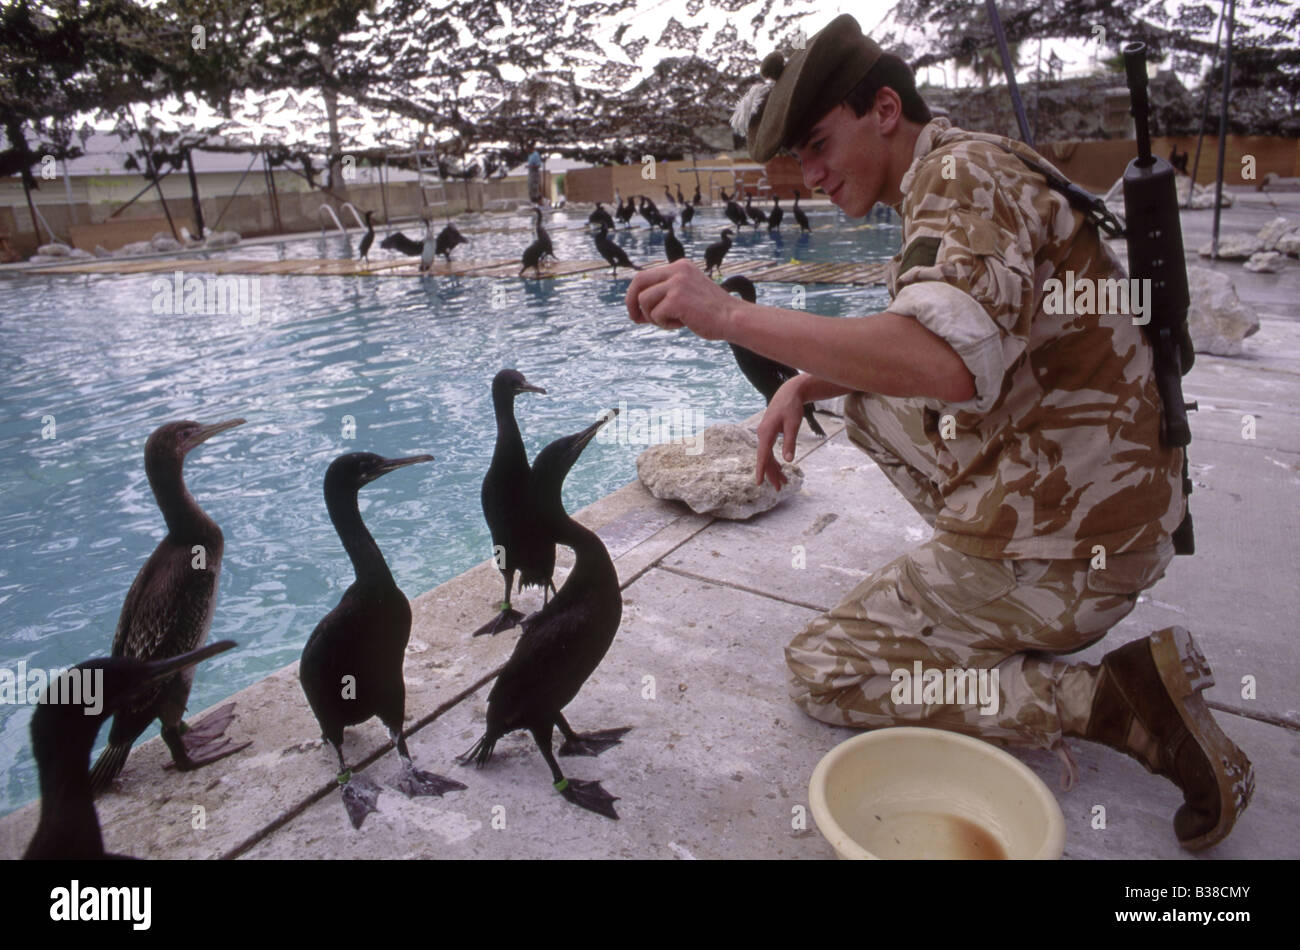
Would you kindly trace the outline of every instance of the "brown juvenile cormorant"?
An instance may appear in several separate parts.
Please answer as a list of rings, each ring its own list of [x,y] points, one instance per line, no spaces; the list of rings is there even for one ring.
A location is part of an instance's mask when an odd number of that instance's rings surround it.
[[[613,275],[617,277],[617,266],[629,267],[635,270],[641,270],[639,266],[632,263],[623,249],[608,238],[606,229],[602,226],[601,230],[594,236],[595,244],[598,251],[611,266]]]
[[[408,797],[434,795],[465,788],[464,784],[414,768],[402,731],[405,709],[403,662],[412,622],[408,600],[397,586],[377,544],[363,522],[357,505],[360,487],[398,468],[434,459],[429,455],[388,459],[369,452],[355,452],[336,457],[327,470],[323,483],[327,509],[357,575],[338,604],[317,625],[303,649],[299,670],[299,680],[324,737],[337,753],[342,798],[353,826],[359,829],[368,813],[375,810],[379,787],[364,777],[354,777],[343,759],[343,729],[378,716],[387,729],[402,763],[402,776],[396,787]]]
[[[374,241],[375,235],[372,221],[373,211],[368,210],[364,214],[367,230],[361,241],[358,255],[359,259],[364,260],[368,265],[368,252]]]
[[[542,586],[544,594],[553,587],[552,578],[555,561],[555,543],[539,535],[530,501],[531,468],[514,413],[514,399],[522,392],[546,394],[546,389],[528,383],[522,373],[508,368],[498,372],[492,381],[492,396],[497,432],[493,456],[481,486],[481,505],[491,533],[495,565],[504,578],[505,594],[497,615],[472,635],[495,634],[515,626],[523,615],[511,607],[511,590],[516,572],[520,573],[520,586]]]
[[[802,231],[811,231],[809,220],[805,212],[799,206],[800,193],[798,189],[794,189],[794,197],[793,213],[796,221]]]
[[[426,220],[425,225],[425,236],[421,250],[421,260],[418,270],[425,273],[431,269],[435,256],[436,241],[432,233],[430,221]]]
[[[104,851],[101,829],[94,806],[88,767],[92,747],[103,721],[126,702],[201,661],[236,646],[228,639],[167,659],[145,662],[124,656],[86,661],[63,673],[59,690],[64,698],[85,686],[88,675],[98,681],[98,712],[82,691],[82,703],[39,701],[31,719],[32,753],[37,765],[41,792],[39,825],[23,857],[30,860],[91,860],[122,857]],[[73,687],[71,677],[79,677],[81,685]]]
[[[760,209],[752,208],[752,195],[746,194],[744,210],[748,215],[755,230],[761,224],[767,224],[768,220],[767,215]]]
[[[721,240],[708,246],[705,253],[706,273],[712,275],[713,271],[721,268],[722,261],[728,252],[732,244],[731,239],[733,232],[728,228],[721,231]]]
[[[607,653],[621,621],[622,602],[618,576],[607,550],[596,534],[566,515],[561,496],[565,476],[597,430],[618,412],[613,410],[584,431],[555,441],[540,452],[534,466],[538,514],[556,542],[574,549],[575,563],[563,586],[548,605],[522,622],[523,634],[489,694],[486,733],[460,760],[481,767],[491,759],[496,742],[510,731],[529,729],[550,769],[554,786],[568,801],[617,821],[613,803],[616,799],[598,783],[565,778],[552,753],[553,729],[558,726],[565,739],[560,755],[596,755],[619,742],[630,726],[578,735],[561,714]]]
[[[763,396],[769,405],[779,388],[788,380],[798,375],[798,371],[787,365],[759,354],[733,343],[729,344],[738,365],[744,375]],[[735,275],[720,283],[723,289],[737,294],[750,303],[756,303],[756,291],[752,282],[744,276]],[[804,416],[812,431],[821,438],[826,434],[814,416],[814,405],[807,402],[804,406]]]
[[[466,238],[460,233],[453,223],[449,222],[437,235],[435,246],[435,255],[442,255],[450,264],[450,252],[459,245],[467,242]]]
[[[667,260],[672,263],[687,256],[683,246],[674,233],[672,223],[668,221],[665,233],[664,242]]]
[[[245,422],[241,418],[208,425],[186,420],[165,424],[152,433],[144,446],[146,475],[169,530],[132,583],[120,613],[111,655],[146,661],[165,659],[195,650],[205,643],[215,608],[224,541],[220,528],[207,516],[187,490],[181,470],[186,453],[211,437]],[[179,770],[189,771],[243,750],[249,743],[233,746],[223,735],[233,716],[233,704],[227,704],[190,728],[182,721],[195,673],[191,667],[134,695],[115,713],[108,744],[91,770],[92,789],[98,795],[122,770],[132,745],[156,718],[162,721],[161,733]]]
[[[739,228],[743,227],[748,223],[746,217],[745,212],[740,204],[726,194],[725,190],[720,189],[720,194],[721,198],[725,203],[725,216]]]
[[[392,250],[407,256],[419,256],[423,249],[423,243],[411,239],[399,231],[387,236],[380,244],[381,249]]]
[[[774,205],[768,216],[768,228],[769,232],[779,229],[784,213],[783,209],[779,206],[779,196],[774,194],[773,199]]]

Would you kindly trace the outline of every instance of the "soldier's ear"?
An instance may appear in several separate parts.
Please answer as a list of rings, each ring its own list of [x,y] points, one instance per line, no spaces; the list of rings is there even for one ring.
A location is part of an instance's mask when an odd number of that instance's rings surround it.
[[[896,131],[903,117],[903,109],[900,96],[894,89],[888,86],[884,86],[877,91],[873,108],[878,118],[881,134],[887,136]]]

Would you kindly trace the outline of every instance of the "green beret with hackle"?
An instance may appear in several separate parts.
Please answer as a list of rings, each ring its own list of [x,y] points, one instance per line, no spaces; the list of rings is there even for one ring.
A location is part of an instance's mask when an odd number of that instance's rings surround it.
[[[766,162],[782,149],[796,146],[819,120],[839,104],[878,61],[883,52],[877,43],[863,33],[854,17],[844,14],[837,17],[809,40],[804,48],[793,52],[787,61],[780,52],[771,52],[762,62],[759,75],[774,82],[753,86],[738,106],[732,122],[737,131],[745,130],[751,157],[758,162]]]

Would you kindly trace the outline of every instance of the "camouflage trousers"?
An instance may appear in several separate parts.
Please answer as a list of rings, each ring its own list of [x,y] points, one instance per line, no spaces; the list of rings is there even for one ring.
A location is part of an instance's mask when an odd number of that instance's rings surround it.
[[[834,608],[808,625],[786,648],[792,700],[811,716],[831,724],[867,728],[918,724],[975,735],[998,743],[1056,750],[1065,764],[1064,787],[1072,785],[1076,774],[1062,735],[1081,735],[1089,717],[1099,667],[1057,659],[1094,643],[1133,609],[1139,592],[1160,579],[1174,554],[1171,540],[1151,549],[1108,556],[1103,569],[1087,559],[992,559],[970,556],[932,539],[874,572]],[[936,467],[906,434],[913,422],[876,398],[860,395],[846,400],[847,436],[870,456],[932,527],[942,502],[935,483]]]

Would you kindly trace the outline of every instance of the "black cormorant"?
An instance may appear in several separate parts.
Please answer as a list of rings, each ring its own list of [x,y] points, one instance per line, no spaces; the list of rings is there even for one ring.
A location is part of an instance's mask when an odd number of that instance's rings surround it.
[[[635,202],[631,196],[624,202],[618,189],[615,190],[617,205],[615,213],[615,217],[626,226],[630,227],[630,221],[635,211]]]
[[[683,194],[679,183],[675,184],[676,192],[677,205],[684,206],[688,204]]]
[[[373,211],[367,210],[364,214],[367,230],[361,241],[358,255],[359,259],[364,260],[368,265],[368,252],[374,241],[375,234],[372,222]]]
[[[604,224],[610,230],[614,229],[615,225],[613,217],[602,206],[603,202],[597,202],[595,209],[588,218],[589,224],[600,226],[598,225]]]
[[[542,224],[542,212],[538,206],[533,209],[536,214],[535,230],[538,243],[542,246],[542,254],[549,257],[553,260],[557,260],[554,254],[553,246],[549,234]]]
[[[442,255],[450,264],[450,252],[459,245],[467,242],[466,238],[460,233],[453,223],[449,222],[437,235],[435,246],[435,255]]]
[[[799,206],[800,193],[798,189],[794,189],[794,196],[793,214],[797,223],[802,231],[811,231],[810,225],[807,215]]]
[[[522,266],[518,276],[523,276],[526,270],[530,267],[534,268],[536,276],[540,279],[540,261],[545,254],[545,248],[541,240],[536,240],[526,247],[521,258]]]
[[[702,200],[701,191],[697,182],[692,200],[692,204],[695,206],[699,206]]]
[[[779,230],[784,214],[783,210],[779,204],[779,196],[773,195],[773,199],[774,205],[768,216],[768,231]]]
[[[166,423],[151,434],[144,449],[147,478],[167,526],[167,533],[135,578],[125,599],[114,636],[112,656],[147,661],[165,659],[200,648],[206,639],[215,609],[224,542],[220,527],[202,510],[186,488],[182,472],[185,454],[209,438],[245,422],[241,418],[208,425],[189,420]],[[195,672],[189,668],[134,695],[115,713],[107,747],[100,754],[91,772],[92,789],[98,794],[121,772],[133,744],[156,717],[162,721],[161,733],[179,770],[186,771],[206,765],[246,748],[249,742],[234,746],[222,735],[233,717],[230,703],[188,728],[183,720]]]
[[[652,227],[658,227],[662,228],[664,225],[664,218],[654,202],[643,195],[640,196],[641,204],[638,210]]]
[[[407,256],[419,256],[423,249],[423,243],[411,239],[399,231],[387,236],[380,244],[381,249],[392,250]]]
[[[595,244],[598,251],[607,262],[611,264],[614,276],[617,277],[617,266],[630,267],[636,270],[641,270],[639,266],[632,263],[623,249],[608,238],[606,230],[603,226],[595,236]]]
[[[667,260],[671,263],[687,256],[684,248],[679,239],[675,236],[671,222],[668,221],[664,238],[664,244]]]
[[[748,222],[743,208],[732,198],[727,195],[724,189],[720,189],[720,197],[725,203],[725,216],[739,228],[744,227]]]
[[[94,804],[88,768],[91,750],[103,721],[129,701],[201,661],[236,646],[228,639],[167,659],[146,662],[128,657],[89,660],[71,668],[52,681],[46,695],[37,703],[30,724],[33,754],[38,770],[41,793],[39,824],[23,858],[39,860],[63,859],[88,860],[123,857],[106,853]],[[73,703],[67,699],[75,694],[82,701]],[[57,685],[60,696],[50,695]],[[96,694],[88,697],[87,686]]]
[[[558,726],[565,739],[560,755],[596,755],[619,742],[630,726],[578,735],[561,714],[607,653],[621,621],[622,602],[618,574],[600,537],[568,516],[560,497],[565,476],[597,430],[618,412],[614,409],[582,432],[556,440],[540,452],[533,467],[538,514],[556,541],[573,549],[576,561],[563,586],[545,608],[523,621],[523,634],[489,694],[486,733],[460,760],[481,767],[491,759],[496,742],[510,731],[529,729],[552,773],[553,786],[570,802],[617,821],[613,797],[596,781],[565,779],[552,752],[553,729]]]
[[[665,184],[664,187],[665,194],[669,207],[676,207],[677,202],[671,193],[669,186]]]
[[[744,209],[751,221],[755,230],[761,224],[768,224],[768,219],[765,213],[760,209],[756,209],[752,207],[752,196],[746,193],[746,197]]]
[[[402,734],[405,706],[403,661],[410,634],[411,612],[407,598],[396,584],[380,550],[360,516],[357,495],[362,486],[401,467],[434,459],[428,455],[389,459],[369,452],[352,452],[333,460],[324,477],[324,494],[329,514],[357,575],[338,604],[317,625],[304,647],[299,667],[299,680],[324,737],[337,754],[342,798],[354,828],[360,828],[367,813],[374,811],[379,787],[367,779],[353,777],[344,760],[342,749],[344,729],[378,716],[385,725],[401,759],[403,774],[396,787],[409,797],[441,794],[466,787],[462,783],[415,769]]]
[[[681,216],[681,226],[686,227],[694,217],[695,209],[693,205],[689,203],[684,203],[683,206]]]
[[[756,353],[733,343],[730,347],[743,374],[762,395],[769,405],[780,386],[798,374],[797,370],[787,365]],[[752,282],[746,277],[736,275],[722,282],[721,287],[729,292],[737,294],[749,303],[756,303],[756,291]],[[825,433],[814,416],[814,405],[808,402],[804,406],[804,416],[813,432],[823,438]]]
[[[520,573],[520,586],[542,586],[544,594],[553,588],[552,577],[555,561],[555,543],[539,536],[530,499],[531,470],[514,411],[515,397],[522,392],[546,394],[546,389],[528,383],[523,374],[508,367],[496,373],[491,387],[497,434],[493,457],[481,485],[481,504],[492,538],[494,562],[505,582],[505,594],[496,617],[474,632],[474,636],[499,633],[516,625],[523,615],[511,607],[511,592],[516,572]]]
[[[732,244],[731,239],[733,232],[729,228],[721,230],[721,240],[711,244],[705,250],[706,273],[711,275],[714,270],[721,268],[722,261],[728,252]]]

